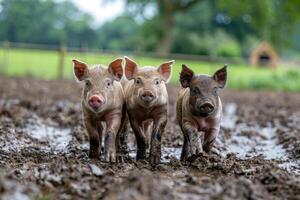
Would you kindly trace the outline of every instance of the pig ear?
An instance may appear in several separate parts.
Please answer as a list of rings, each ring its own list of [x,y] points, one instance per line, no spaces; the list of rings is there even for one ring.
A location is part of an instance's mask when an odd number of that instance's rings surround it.
[[[125,55],[125,75],[128,80],[131,80],[137,72],[138,68],[137,70],[137,66],[136,62],[135,62],[127,57]]]
[[[122,61],[123,59],[121,58],[119,58],[113,61],[109,64],[108,70],[114,77],[114,79],[118,81],[121,80],[122,76],[123,76]]]
[[[162,76],[164,81],[167,82],[169,80],[171,73],[172,69],[171,69],[173,64],[174,64],[175,61],[173,60],[169,61],[168,61],[162,64],[158,67],[158,71]]]
[[[72,62],[73,62],[74,72],[75,75],[78,80],[79,81],[80,81],[84,80],[87,76],[88,71],[88,67],[85,63],[75,59],[73,59]]]
[[[224,66],[224,67],[218,70],[214,73],[213,78],[219,85],[219,88],[224,88],[226,84],[227,78],[227,65]]]
[[[180,82],[183,88],[186,88],[190,86],[190,83],[194,76],[194,72],[187,66],[188,65],[182,64],[182,69],[180,73]]]

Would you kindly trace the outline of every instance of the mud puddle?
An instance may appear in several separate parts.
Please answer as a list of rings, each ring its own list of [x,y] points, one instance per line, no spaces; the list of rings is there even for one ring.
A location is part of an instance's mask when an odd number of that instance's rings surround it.
[[[278,166],[291,172],[300,175],[300,163],[298,160],[290,159],[287,151],[280,142],[277,136],[277,128],[268,123],[266,127],[263,127],[256,125],[244,123],[238,123],[238,117],[236,112],[238,105],[234,103],[227,103],[224,107],[222,122],[221,127],[226,129],[226,132],[230,132],[230,135],[223,136],[222,130],[217,139],[215,151],[218,154],[223,158],[230,154],[234,154],[237,158],[245,160],[250,160],[256,157],[261,157],[266,160],[272,160],[277,162]],[[162,147],[162,163],[166,164],[169,163],[171,158],[175,158],[176,160],[180,160],[181,151],[181,147]],[[133,160],[137,154],[133,135],[130,140],[129,147],[130,156]]]
[[[226,129],[230,133],[229,137],[221,135],[217,138],[217,147],[220,151],[220,156],[225,157],[229,154],[234,154],[237,158],[244,159],[251,159],[255,157],[262,157],[266,160],[272,160],[278,162],[278,166],[291,172],[300,175],[300,164],[299,160],[291,159],[289,158],[289,154],[282,144],[281,145],[277,135],[277,128],[273,126],[270,122],[264,127],[256,125],[244,123],[237,123],[238,117],[236,114],[237,105],[233,103],[230,103],[225,106],[224,113],[221,126]]]
[[[27,123],[24,127],[10,128],[7,129],[9,137],[9,141],[1,141],[5,143],[0,147],[0,149],[6,152],[19,152],[26,148],[32,148],[42,152],[62,153],[66,151],[66,148],[72,138],[71,133],[71,128],[64,128],[57,126],[59,125],[50,120],[45,120],[33,114],[32,118],[27,119]]]
[[[50,121],[46,122],[46,121],[40,118],[36,117],[36,118],[31,119],[26,126],[24,130],[28,135],[30,137],[39,141],[39,142],[48,144],[49,148],[50,151],[56,153],[64,152],[65,151],[67,146],[71,140],[72,138],[71,133],[71,129],[69,128],[62,128],[57,125],[57,124]]]
[[[94,160],[88,158],[89,141],[82,123],[80,105],[80,90],[73,81],[43,81],[26,78],[12,78],[0,77],[0,85],[6,85],[0,88],[0,199],[6,198],[11,199],[19,197],[26,199],[156,199],[278,199],[299,199],[300,193],[299,171],[300,111],[300,94],[284,93],[260,92],[225,91],[222,99],[224,103],[224,116],[220,133],[215,147],[211,154],[204,154],[193,162],[185,165],[179,161],[182,143],[182,134],[175,118],[175,104],[179,87],[174,86],[168,87],[170,104],[167,128],[163,136],[162,155],[162,163],[155,167],[144,161],[135,161],[136,147],[132,132],[129,141],[129,147],[131,158],[124,163],[118,163],[110,164],[98,159]]]

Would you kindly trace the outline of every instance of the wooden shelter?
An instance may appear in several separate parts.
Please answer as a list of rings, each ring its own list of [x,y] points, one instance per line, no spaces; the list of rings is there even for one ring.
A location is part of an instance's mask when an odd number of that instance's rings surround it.
[[[269,43],[265,42],[262,42],[256,46],[251,52],[249,59],[250,64],[254,66],[259,66],[263,67],[263,66],[267,67],[274,68],[277,66],[278,56],[276,52],[274,50]]]

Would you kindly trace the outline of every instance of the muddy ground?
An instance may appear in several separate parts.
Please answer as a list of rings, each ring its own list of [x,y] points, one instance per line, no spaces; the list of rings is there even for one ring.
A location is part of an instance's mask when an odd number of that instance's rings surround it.
[[[135,154],[134,137],[131,137],[129,146],[131,158],[122,164],[109,164],[88,158],[88,140],[82,125],[80,103],[80,89],[74,81],[42,81],[29,78],[12,78],[0,77],[0,199],[300,199],[300,94],[265,92],[252,92],[224,91],[221,96],[224,103],[224,115],[221,131],[218,137],[217,143],[211,154],[205,154],[186,166],[181,165],[179,159],[182,142],[182,137],[175,119],[175,103],[178,87],[173,86],[168,88],[170,96],[169,121],[163,139],[163,162],[154,169],[146,162],[137,162],[132,158]]]

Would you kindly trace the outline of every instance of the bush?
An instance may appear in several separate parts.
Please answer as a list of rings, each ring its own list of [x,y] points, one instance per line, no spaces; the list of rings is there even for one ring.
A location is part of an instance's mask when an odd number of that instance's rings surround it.
[[[232,37],[225,32],[220,30],[213,35],[214,40],[213,41],[213,46],[211,46],[212,50],[212,54],[216,56],[231,57],[237,57],[241,56],[241,48],[239,43]]]
[[[172,52],[192,54],[205,55],[217,56],[228,57],[237,57],[241,56],[241,48],[239,43],[233,38],[223,31],[220,30],[213,34],[206,34],[202,35],[195,33],[186,33],[184,34],[180,31],[176,32],[175,37],[175,42],[172,49]]]

